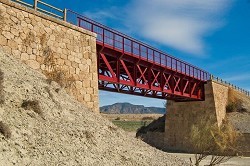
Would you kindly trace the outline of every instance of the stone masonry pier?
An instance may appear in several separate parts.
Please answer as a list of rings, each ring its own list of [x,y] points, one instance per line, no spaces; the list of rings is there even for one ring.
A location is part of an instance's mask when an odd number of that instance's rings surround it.
[[[218,126],[222,124],[222,120],[226,117],[226,106],[228,102],[228,96],[229,88],[226,86],[217,82],[209,81],[205,86],[205,101],[184,102],[180,102],[168,101],[167,104],[167,113],[166,117],[165,126],[164,141],[166,149],[182,151],[192,151],[192,147],[189,142],[190,137],[191,127],[201,118],[205,116],[214,116],[217,120]]]
[[[167,112],[165,120],[165,125],[160,125],[164,127],[161,132],[157,131],[152,131],[155,129],[150,129],[145,133],[141,133],[140,136],[146,142],[151,145],[163,150],[168,151],[173,151],[192,152],[192,146],[190,142],[189,143],[191,129],[194,124],[202,117],[207,116],[214,117],[217,121],[218,125],[221,125],[222,121],[226,115],[226,106],[228,101],[228,97],[229,89],[228,87],[222,84],[213,81],[209,81],[205,86],[205,101],[193,101],[183,102],[167,101]]]
[[[65,22],[51,17],[7,0],[1,0],[0,5],[0,47],[5,52],[20,60],[32,68],[42,72],[45,68],[44,61],[46,57],[46,53],[50,50],[54,57],[56,65],[68,73],[75,79],[75,87],[69,90],[69,93],[75,97],[76,99],[95,112],[99,112],[98,85],[97,65],[96,48],[96,34],[93,33]]]

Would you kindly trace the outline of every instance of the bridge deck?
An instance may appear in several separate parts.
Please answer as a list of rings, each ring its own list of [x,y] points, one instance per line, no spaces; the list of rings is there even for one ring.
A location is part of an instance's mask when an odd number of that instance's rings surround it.
[[[97,34],[97,45],[98,67],[99,89],[118,92],[151,97],[181,101],[190,100],[204,100],[204,85],[210,77],[210,74],[190,64],[165,53],[148,45],[103,25],[78,14],[68,9],[68,20],[74,24]]]

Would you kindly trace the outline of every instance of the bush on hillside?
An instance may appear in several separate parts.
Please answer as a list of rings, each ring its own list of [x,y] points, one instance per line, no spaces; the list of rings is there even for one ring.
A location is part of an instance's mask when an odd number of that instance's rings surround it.
[[[39,115],[41,115],[42,117],[43,113],[42,110],[39,104],[39,101],[37,100],[27,100],[23,101],[23,102],[21,106],[23,108],[27,110],[32,110]]]
[[[56,64],[56,60],[52,51],[49,47],[46,47],[46,49],[44,49],[44,53],[45,57],[44,61],[45,69],[43,72],[46,76],[47,77],[49,82],[54,81],[58,83],[62,88],[72,88],[74,85],[75,87],[75,80],[73,76],[69,76],[71,75],[65,70],[61,68],[61,67]]]
[[[226,107],[226,111],[227,113],[234,112],[246,112],[247,111],[244,107],[243,109],[242,102],[243,104],[242,100],[238,99],[235,99],[235,101],[231,101],[230,103],[230,100]]]
[[[115,120],[122,120],[120,119],[122,118],[119,117],[115,118]]]
[[[236,148],[237,140],[239,139],[240,135],[234,128],[227,120],[224,120],[222,125],[219,128],[216,122],[215,118],[209,117],[202,117],[196,124],[192,126],[190,137],[190,141],[196,153],[195,156],[195,161],[194,165],[198,166],[201,161],[211,154],[212,156],[211,160],[209,165],[214,165],[222,163],[228,161],[233,156],[229,156],[233,153],[236,153]],[[192,160],[190,159],[190,160],[192,164]]]
[[[7,126],[9,125],[7,125],[1,121],[0,122],[0,133],[6,138],[10,138],[11,136],[11,131],[9,127]]]
[[[228,103],[226,107],[226,111],[227,113],[234,112],[246,112],[247,110],[248,109],[244,108],[243,100],[240,97],[239,92],[237,92],[234,90],[230,88],[229,87],[228,96]]]

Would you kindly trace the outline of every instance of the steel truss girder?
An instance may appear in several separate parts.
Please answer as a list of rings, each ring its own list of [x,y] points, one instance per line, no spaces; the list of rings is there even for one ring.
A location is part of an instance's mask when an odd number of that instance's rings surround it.
[[[100,49],[99,46],[98,56],[98,63],[99,89],[117,92],[137,95],[156,98],[166,99],[178,101],[204,100],[204,87],[205,81],[201,81],[189,76],[184,75],[156,65],[145,62],[135,57],[133,58],[127,56],[118,52],[116,53],[113,51],[110,52],[104,48]]]

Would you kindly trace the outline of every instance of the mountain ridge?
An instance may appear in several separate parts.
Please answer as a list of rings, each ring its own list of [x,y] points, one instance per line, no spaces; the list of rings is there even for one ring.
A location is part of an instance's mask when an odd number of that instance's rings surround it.
[[[100,111],[101,113],[112,114],[162,114],[166,113],[166,109],[165,108],[157,107],[146,107],[142,105],[136,105],[126,102],[122,103],[115,103],[111,105],[108,105],[100,107]]]

